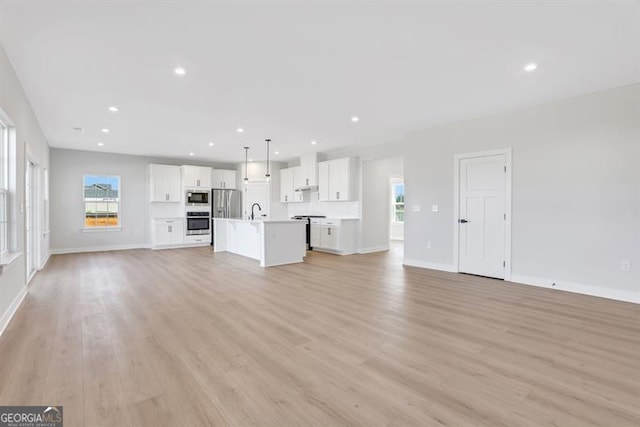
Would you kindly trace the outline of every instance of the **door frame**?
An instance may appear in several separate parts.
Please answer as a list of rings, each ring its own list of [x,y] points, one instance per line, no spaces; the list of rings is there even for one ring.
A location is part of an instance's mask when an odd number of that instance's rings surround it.
[[[454,236],[453,237],[453,264],[454,272],[459,272],[459,208],[460,184],[459,180],[460,166],[461,161],[466,159],[497,155],[505,155],[506,172],[505,177],[505,209],[506,213],[505,230],[505,265],[504,280],[508,282],[511,278],[511,248],[512,244],[511,240],[512,194],[512,147],[478,152],[458,154],[454,154],[454,198],[453,221]]]

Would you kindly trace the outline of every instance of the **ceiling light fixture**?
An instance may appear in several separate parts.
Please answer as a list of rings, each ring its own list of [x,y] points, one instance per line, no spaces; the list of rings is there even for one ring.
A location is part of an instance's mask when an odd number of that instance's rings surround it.
[[[248,152],[249,148],[250,147],[247,146],[243,147],[245,151],[245,171],[244,184],[247,185],[248,183]]]
[[[194,152],[189,152],[189,156],[194,156]]]
[[[180,67],[176,67],[174,70],[174,73],[179,76],[184,76],[186,74],[186,70],[184,68]]]
[[[280,154],[279,151],[275,151],[274,155],[275,154],[276,155]]]
[[[268,182],[270,179],[269,162],[270,158],[269,156],[270,144],[271,140],[269,139],[265,139],[265,140],[267,144],[267,159],[266,172],[265,176]]]
[[[109,111],[114,112],[118,112],[119,110],[120,109],[116,106],[110,106],[108,109]]]
[[[103,142],[98,142],[97,145],[101,147],[105,145],[104,144]]]
[[[532,63],[529,63],[524,66],[524,70],[527,72],[532,72],[536,70],[538,66],[536,63],[530,62]]]
[[[318,142],[314,140],[312,141],[311,142],[312,145],[316,145],[317,143]]]
[[[209,144],[209,146],[213,146],[216,144],[213,142],[209,142],[208,146]]]
[[[242,128],[237,128],[237,132],[240,133],[244,132],[244,129]]]
[[[104,128],[100,130],[102,131],[101,132],[105,133],[109,133],[110,131],[109,129],[105,128]]]
[[[352,118],[351,116],[351,121],[354,122],[354,123],[359,121],[359,117],[355,116],[353,116]]]
[[[85,130],[81,127],[73,127],[72,129],[75,131],[79,132],[83,132]]]

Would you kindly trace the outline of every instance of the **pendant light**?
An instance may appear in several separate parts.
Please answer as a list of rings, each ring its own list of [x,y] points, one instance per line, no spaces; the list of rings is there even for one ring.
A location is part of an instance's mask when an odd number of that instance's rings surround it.
[[[266,139],[267,147],[267,159],[266,172],[265,176],[267,181],[271,180],[270,179],[269,162],[270,158],[269,160],[270,143],[271,141],[270,139]]]
[[[244,147],[245,153],[245,173],[244,182],[246,186],[248,183],[248,153],[249,147],[247,146]]]

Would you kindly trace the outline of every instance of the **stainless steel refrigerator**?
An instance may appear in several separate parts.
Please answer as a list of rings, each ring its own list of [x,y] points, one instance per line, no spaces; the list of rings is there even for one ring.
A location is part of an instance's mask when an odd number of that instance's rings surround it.
[[[212,218],[229,218],[242,219],[242,191],[226,189],[213,189],[211,196],[211,212]],[[211,243],[213,246],[214,238],[214,228],[212,222],[211,233]]]

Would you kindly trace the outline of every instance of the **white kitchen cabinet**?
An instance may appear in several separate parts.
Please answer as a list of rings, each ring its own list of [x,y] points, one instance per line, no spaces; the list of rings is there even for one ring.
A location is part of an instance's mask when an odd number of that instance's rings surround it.
[[[184,188],[202,188],[211,189],[212,168],[208,167],[194,166],[183,165],[181,168],[182,172],[182,184]]]
[[[184,221],[178,217],[173,219],[153,219],[153,247],[155,248],[165,246],[181,245],[183,243],[184,235]]]
[[[164,165],[158,164],[149,164],[150,202],[171,202],[176,203],[181,201],[181,171],[179,166]]]
[[[318,185],[317,170],[317,153],[314,152],[303,155],[300,159],[300,167],[299,180],[300,186],[313,186]]]
[[[283,203],[288,203],[293,201],[293,169],[291,168],[280,169],[280,201]]]
[[[236,171],[234,170],[213,169],[211,175],[211,188],[218,189],[236,189]]]
[[[296,167],[280,169],[280,201],[284,203],[301,202],[308,201],[308,197],[309,191],[294,191],[298,188],[302,186],[303,178],[301,171],[301,167]]]
[[[355,253],[356,245],[356,235],[358,219],[329,219],[311,219],[311,228],[310,245],[315,250],[324,251],[344,255]]]
[[[358,163],[356,158],[342,158],[318,163],[318,199],[321,201],[348,201],[357,199],[357,171]]]
[[[310,246],[313,248],[322,246],[321,245],[321,224],[320,220],[316,220],[318,221],[314,223],[314,220],[312,220],[310,228]]]

